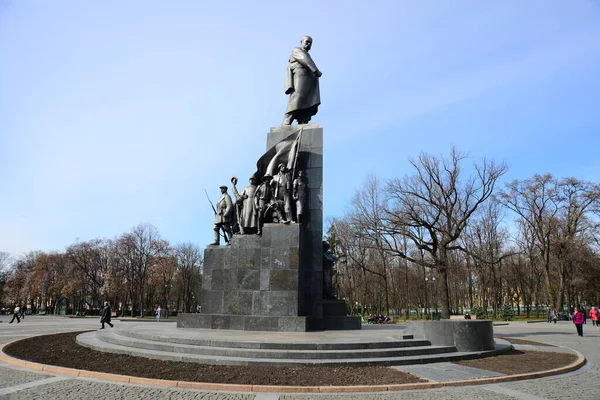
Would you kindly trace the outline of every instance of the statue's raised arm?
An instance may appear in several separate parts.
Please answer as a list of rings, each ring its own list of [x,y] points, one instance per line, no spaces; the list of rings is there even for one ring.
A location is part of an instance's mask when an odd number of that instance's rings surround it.
[[[285,85],[285,93],[289,95],[289,98],[283,125],[291,125],[295,119],[299,124],[305,124],[309,122],[312,116],[317,114],[320,103],[319,78],[322,74],[310,56],[309,51],[312,46],[312,38],[309,36],[304,36],[301,40],[301,46],[293,49],[289,59],[286,76]]]

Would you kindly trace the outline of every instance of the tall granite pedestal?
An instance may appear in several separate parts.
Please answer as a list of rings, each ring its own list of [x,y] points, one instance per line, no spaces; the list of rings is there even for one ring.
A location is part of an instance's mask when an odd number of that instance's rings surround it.
[[[230,246],[209,246],[204,251],[204,274],[200,314],[179,314],[177,327],[186,328],[231,329],[238,330],[299,332],[321,330],[361,329],[360,317],[346,317],[346,305],[342,300],[323,300],[323,252],[322,248],[323,226],[322,216],[323,192],[323,131],[319,124],[301,125],[303,129],[298,156],[298,168],[303,169],[308,180],[308,208],[304,224],[265,224],[262,236],[250,235],[234,235]],[[267,139],[267,150],[298,130],[299,126],[283,126],[271,129]]]

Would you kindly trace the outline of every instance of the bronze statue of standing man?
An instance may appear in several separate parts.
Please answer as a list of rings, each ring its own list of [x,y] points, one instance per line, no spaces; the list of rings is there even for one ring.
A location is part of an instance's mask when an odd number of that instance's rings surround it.
[[[301,40],[301,46],[293,49],[289,59],[285,83],[285,93],[289,95],[289,98],[283,125],[291,125],[293,120],[297,120],[298,124],[305,124],[309,122],[312,116],[317,114],[320,103],[319,78],[322,74],[314,62],[309,54],[313,42],[311,36],[304,36]]]
[[[234,210],[232,200],[227,191],[227,186],[220,186],[221,195],[217,203],[215,211],[214,230],[214,241],[211,245],[220,245],[220,232],[222,229],[226,243],[228,246],[232,236],[231,224],[233,217],[233,212]]]
[[[292,196],[296,203],[296,221],[299,223],[304,223],[304,217],[306,208],[307,198],[307,183],[306,179],[302,170],[298,171],[298,176],[293,182],[293,186]]]

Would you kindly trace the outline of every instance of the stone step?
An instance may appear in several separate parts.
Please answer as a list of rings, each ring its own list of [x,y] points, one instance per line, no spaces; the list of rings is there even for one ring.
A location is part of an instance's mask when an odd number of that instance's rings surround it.
[[[273,340],[269,341],[256,339],[242,339],[238,337],[230,340],[216,340],[213,338],[205,339],[201,337],[191,337],[188,335],[177,335],[177,333],[162,334],[151,331],[147,331],[126,329],[116,329],[118,334],[129,338],[174,344],[179,344],[231,348],[262,349],[287,350],[345,350],[378,349],[427,346],[430,345],[430,341],[423,339],[414,339],[413,335],[400,335],[401,339],[395,338],[371,342],[359,342],[337,341],[308,343],[304,342],[277,341]],[[203,335],[200,332],[198,336]]]
[[[501,346],[493,350],[485,352],[475,352],[467,353],[457,352],[398,357],[376,358],[315,359],[279,359],[238,357],[230,356],[212,356],[136,348],[105,342],[98,337],[95,332],[89,332],[77,336],[77,343],[86,347],[105,352],[129,355],[162,360],[190,362],[218,365],[261,366],[354,366],[372,366],[379,365],[384,366],[417,364],[441,362],[446,362],[497,354],[505,350]]]
[[[121,336],[118,331],[104,330],[96,333],[99,340],[108,343],[132,348],[208,356],[253,358],[262,359],[326,359],[383,358],[412,356],[453,352],[457,350],[452,346],[431,346],[428,341],[414,341],[421,342],[421,346],[415,346],[377,349],[367,348],[349,350],[345,349],[334,350],[312,349],[307,350],[287,349],[269,349],[261,348],[257,349],[234,347],[192,345],[186,344],[172,343]]]

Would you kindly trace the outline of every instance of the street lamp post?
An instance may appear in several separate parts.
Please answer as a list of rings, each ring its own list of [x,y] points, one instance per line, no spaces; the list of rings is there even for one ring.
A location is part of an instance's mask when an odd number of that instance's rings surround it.
[[[168,309],[169,311],[168,302],[168,298],[169,284],[165,284],[165,319],[168,319]]]

